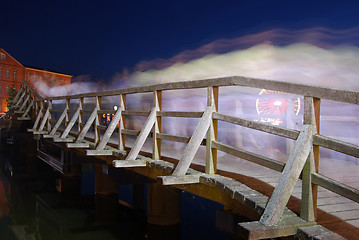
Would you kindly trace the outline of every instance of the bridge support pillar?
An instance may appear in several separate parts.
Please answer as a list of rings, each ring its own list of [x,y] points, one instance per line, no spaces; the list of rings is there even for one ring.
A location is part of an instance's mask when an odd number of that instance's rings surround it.
[[[150,183],[148,189],[148,223],[150,224],[164,226],[179,224],[180,222],[180,190],[170,187],[165,187],[158,183]]]
[[[107,175],[103,171],[103,164],[95,164],[95,211],[96,219],[99,223],[103,224],[107,224],[113,222],[118,218],[117,214],[119,214],[117,210],[119,205],[118,198],[118,184],[114,181]]]

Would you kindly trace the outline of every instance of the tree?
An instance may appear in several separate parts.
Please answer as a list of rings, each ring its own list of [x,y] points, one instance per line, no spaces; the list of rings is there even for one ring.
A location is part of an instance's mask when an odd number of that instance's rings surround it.
[[[8,99],[6,99],[8,109],[11,105],[11,102],[15,97],[17,93],[17,91],[15,85],[11,85],[9,89],[9,92]]]

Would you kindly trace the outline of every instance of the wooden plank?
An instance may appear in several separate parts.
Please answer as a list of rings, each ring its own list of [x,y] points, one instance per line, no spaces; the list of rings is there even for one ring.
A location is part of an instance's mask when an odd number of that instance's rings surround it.
[[[354,202],[350,202],[352,203],[344,203],[332,205],[327,205],[319,206],[321,207],[319,208],[328,213],[338,212],[349,211],[355,210],[359,210],[359,204]],[[359,214],[357,217],[358,220],[359,216]]]
[[[159,111],[157,114],[162,117],[175,117],[192,118],[201,118],[203,114],[203,112],[194,112],[176,111]]]
[[[129,94],[150,92],[162,90],[188,89],[199,88],[206,88],[210,86],[234,86],[251,87],[261,89],[265,89],[284,92],[293,94],[337,101],[350,103],[359,104],[359,92],[345,90],[341,90],[329,88],[296,83],[252,78],[237,76],[229,76],[231,77],[226,77],[191,81],[175,82],[146,86],[114,90],[102,92],[96,92],[73,95],[65,97],[71,99],[83,97],[112,96],[122,94]],[[47,99],[57,100],[65,98],[63,97],[52,97]]]
[[[213,147],[221,151],[251,162],[271,169],[279,172],[283,171],[285,164],[279,161],[278,161],[253,153],[234,147],[221,143],[222,142],[213,141],[212,144]]]
[[[208,174],[215,174],[217,171],[217,149],[212,146],[213,142],[218,140],[218,120],[212,118],[211,119],[209,128],[207,132],[206,145],[206,162],[205,173]],[[215,108],[213,113],[214,113],[218,111],[218,94],[219,90],[218,87],[208,87],[207,92],[207,106]]]
[[[121,119],[119,123],[118,132],[118,149],[121,150],[125,150],[125,144],[126,136],[123,132],[124,128],[125,128],[126,120],[126,116],[123,115],[125,114],[122,114]],[[120,95],[119,98],[119,108],[122,108],[122,112],[124,112],[126,109],[126,95]]]
[[[213,114],[213,118],[218,120],[227,122],[242,126],[253,129],[284,137],[296,140],[299,134],[299,131],[290,129],[288,129],[276,126],[262,123],[241,118],[232,116],[225,114],[217,112]]]
[[[264,213],[261,217],[260,222],[266,226],[275,225],[277,224],[285,208],[294,188],[296,183],[299,178],[300,174],[307,159],[312,148],[312,139],[314,128],[310,125],[304,125],[302,130],[295,144],[294,148],[289,157],[286,165],[269,201]]]
[[[104,150],[86,150],[86,155],[89,156],[115,156],[117,157],[122,156],[122,157],[126,155],[126,153],[125,151],[121,151],[116,149],[106,149]]]
[[[122,129],[122,133],[126,135],[130,135],[137,136],[139,135],[140,131],[136,130],[126,129]]]
[[[113,166],[117,168],[138,167],[146,167],[147,165],[147,160],[143,159],[139,159],[137,160],[113,160]]]
[[[138,155],[154,124],[156,120],[156,112],[158,111],[158,107],[153,107],[150,114],[145,123],[141,131],[134,144],[127,157],[126,156],[126,160],[132,160],[136,159],[137,155]]]
[[[207,107],[204,113],[193,134],[189,142],[184,150],[184,152],[178,164],[173,173],[174,176],[181,176],[185,175],[196,153],[210,126],[213,110],[214,112],[214,106],[209,106],[211,107]]]
[[[340,195],[359,203],[359,190],[346,185],[324,176],[316,173],[312,173],[312,179],[313,183],[317,184],[322,187]]]
[[[161,117],[157,115],[158,112],[162,110],[162,92],[160,91],[154,91],[153,96],[153,106],[157,108],[158,110],[156,113],[155,123],[154,123],[152,135],[153,136],[152,153],[152,159],[155,160],[159,160],[161,157],[161,143],[162,143],[160,138],[158,138],[158,134],[161,133],[162,129],[162,121]]]
[[[315,225],[315,226],[302,227],[298,228],[298,230],[296,234],[296,238],[299,240],[326,240],[324,239],[331,240],[345,240],[345,238],[319,225]]]
[[[91,146],[90,142],[76,142],[72,143],[68,143],[67,146],[66,144],[67,148],[90,148]],[[94,145],[93,143],[92,145]]]
[[[165,140],[173,141],[177,142],[188,143],[190,139],[190,137],[186,137],[173,135],[161,133],[158,133],[157,136],[157,138]]]
[[[313,138],[313,144],[333,150],[339,152],[352,156],[359,158],[359,146],[345,142],[320,135],[314,135]]]
[[[239,223],[239,235],[245,239],[251,240],[258,239],[276,238],[281,237],[292,236],[296,234],[298,228],[301,227],[315,225],[315,223],[311,222],[307,222],[302,219],[298,217],[289,217],[287,218],[283,218],[279,224],[275,226],[264,226],[260,221]]]
[[[193,174],[193,175],[175,176],[159,176],[158,179],[162,185],[168,186],[173,185],[193,184],[199,183],[200,181],[200,176],[204,174]]]
[[[150,112],[151,111],[137,111],[129,110],[125,110],[124,112],[123,110],[123,115],[130,116],[149,116]]]

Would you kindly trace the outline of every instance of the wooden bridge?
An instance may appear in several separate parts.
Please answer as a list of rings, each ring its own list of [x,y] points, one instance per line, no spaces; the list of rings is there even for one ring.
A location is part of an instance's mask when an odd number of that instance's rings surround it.
[[[223,78],[170,83],[67,96],[42,98],[24,81],[12,104],[8,116],[14,121],[33,121],[33,127],[28,129],[41,144],[58,144],[68,151],[75,151],[103,160],[104,172],[109,167],[124,168],[155,180],[160,184],[184,190],[223,204],[226,212],[245,216],[252,221],[239,223],[235,230],[242,238],[255,239],[294,236],[300,239],[358,239],[359,231],[359,192],[358,187],[359,171],[358,162],[344,172],[335,172],[336,176],[341,176],[341,181],[330,178],[320,166],[334,165],[332,172],[346,168],[348,161],[334,161],[324,157],[320,165],[319,149],[329,149],[355,158],[359,158],[359,149],[358,142],[347,142],[320,134],[321,99],[344,103],[356,107],[359,103],[359,92],[234,76]],[[262,89],[293,94],[304,102],[302,118],[295,127],[286,127],[263,123],[257,119],[247,119],[244,114],[228,114],[221,111],[220,104],[222,92],[241,93],[248,95]],[[268,145],[266,152],[257,148],[246,148],[232,141],[222,141],[229,132],[235,135],[237,126],[285,139],[286,149],[278,159],[268,156],[279,156],[277,150]],[[193,94],[193,88],[202,93],[207,105],[200,111],[181,111],[172,108],[177,103],[167,104],[172,99],[187,98],[186,92]],[[65,173],[70,162],[62,155],[58,158],[53,157],[39,143],[37,156],[59,171]],[[165,122],[175,122],[175,128],[184,128],[175,118],[197,119],[189,137],[172,134]],[[184,148],[179,150],[175,147],[177,142],[184,144]],[[224,123],[231,127],[226,130],[220,126]]]

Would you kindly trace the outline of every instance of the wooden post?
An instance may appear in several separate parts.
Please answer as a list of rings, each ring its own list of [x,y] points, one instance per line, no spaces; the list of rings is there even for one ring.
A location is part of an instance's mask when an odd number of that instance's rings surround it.
[[[212,147],[212,141],[217,141],[218,139],[218,120],[216,120],[212,118],[210,126],[207,133],[206,146],[206,166],[205,173],[208,174],[215,174],[217,171],[217,149]],[[214,111],[217,112],[218,110],[218,87],[209,87],[208,90],[207,102],[207,106],[211,106],[214,107]]]
[[[47,131],[50,132],[51,130],[51,126],[52,110],[52,100],[49,100],[48,103],[49,114],[47,122]]]
[[[316,133],[319,134],[320,134],[320,109],[321,99],[317,98],[313,98],[314,111],[316,128]],[[315,221],[317,218],[317,209],[318,189],[318,185],[316,184],[312,184],[313,204]],[[319,171],[319,146],[317,145],[313,145],[313,152],[315,172],[318,173]]]
[[[65,122],[64,126],[65,125],[66,128],[70,120],[70,110],[69,112],[70,108],[70,99],[66,99],[66,104],[65,108],[69,110],[66,112]]]
[[[124,114],[122,114],[122,118],[119,123],[118,130],[118,150],[125,150],[125,136],[127,136],[123,133],[123,129],[125,128],[126,121],[125,123],[126,119],[126,118]],[[122,94],[120,95],[119,104],[119,108],[122,108],[123,112],[124,111],[127,109],[126,104],[126,95]]]
[[[99,113],[96,114],[95,123],[94,133],[95,135],[95,144],[97,145],[99,143],[100,139],[100,128],[97,126],[100,125],[99,114]],[[96,99],[96,106],[98,110],[101,110],[101,96],[97,96]]]
[[[154,124],[153,133],[153,148],[152,159],[157,160],[159,160],[161,157],[161,140],[162,139],[158,138],[158,134],[161,133],[161,116],[158,116],[156,113],[156,119]],[[154,91],[153,100],[153,105],[156,109],[157,107],[157,111],[162,111],[162,91]]]
[[[80,113],[78,121],[78,131],[77,135],[79,135],[82,129],[83,119],[83,112],[82,112],[84,108],[84,98],[82,97],[80,98],[79,99],[79,103]]]

